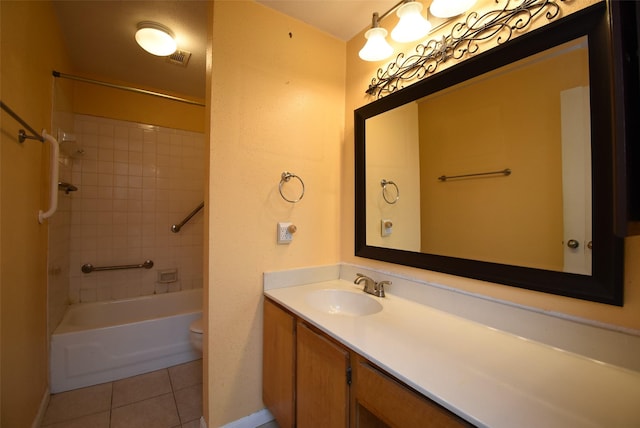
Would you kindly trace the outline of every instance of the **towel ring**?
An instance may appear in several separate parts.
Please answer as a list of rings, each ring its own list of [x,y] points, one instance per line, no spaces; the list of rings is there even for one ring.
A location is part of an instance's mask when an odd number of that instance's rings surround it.
[[[394,204],[398,201],[400,194],[399,189],[396,183],[390,180],[382,179],[380,183],[382,188],[382,195],[385,201],[389,204]],[[387,185],[393,185],[395,188],[396,196],[394,200],[392,200],[388,199],[386,193]]]
[[[296,203],[300,201],[303,197],[305,192],[305,187],[304,183],[300,177],[292,173],[284,171],[281,175],[281,179],[279,185],[279,191],[282,198],[286,201],[292,203]],[[283,194],[282,187],[285,182],[289,182],[292,177],[298,179],[302,187],[301,195],[295,200],[289,199]]]

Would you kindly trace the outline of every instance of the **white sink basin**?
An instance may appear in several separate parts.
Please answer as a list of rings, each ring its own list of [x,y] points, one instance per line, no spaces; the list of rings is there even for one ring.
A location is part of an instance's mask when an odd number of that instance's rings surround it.
[[[331,314],[336,314],[352,316],[357,316],[370,315],[378,312],[382,310],[382,306],[375,298],[360,292],[332,289],[325,289],[323,290],[317,290],[309,293],[306,298],[308,304],[318,310]]]

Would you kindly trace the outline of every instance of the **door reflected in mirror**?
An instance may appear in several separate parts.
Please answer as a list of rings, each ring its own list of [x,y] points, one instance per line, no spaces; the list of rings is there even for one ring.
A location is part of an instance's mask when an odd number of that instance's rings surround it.
[[[591,153],[588,40],[584,36],[366,119],[366,245],[591,276]],[[397,187],[382,186],[383,180],[393,181]]]

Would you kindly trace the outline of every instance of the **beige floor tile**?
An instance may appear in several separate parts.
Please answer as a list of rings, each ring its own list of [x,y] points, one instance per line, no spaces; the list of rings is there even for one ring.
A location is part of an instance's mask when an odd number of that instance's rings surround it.
[[[196,419],[196,420],[181,424],[181,428],[200,428],[200,423],[199,419]]]
[[[112,383],[107,383],[55,394],[50,397],[50,401],[43,420],[43,425],[49,425],[55,423],[72,420],[84,416],[109,410],[111,405]]]
[[[171,385],[167,369],[160,370],[128,378],[113,382],[113,402],[112,407],[114,408],[133,403],[171,392]]]
[[[109,428],[110,422],[110,411],[106,411],[82,417],[68,421],[56,423],[51,425],[42,425],[42,428]]]
[[[186,387],[202,383],[202,360],[201,359],[175,366],[169,368],[169,373],[173,389],[175,391],[179,390]]]
[[[181,422],[183,423],[199,419],[202,415],[202,384],[193,385],[173,392],[174,393],[177,407]]]
[[[169,428],[180,425],[178,414],[173,396],[174,395],[170,393],[156,397],[113,409],[111,419],[111,428]]]

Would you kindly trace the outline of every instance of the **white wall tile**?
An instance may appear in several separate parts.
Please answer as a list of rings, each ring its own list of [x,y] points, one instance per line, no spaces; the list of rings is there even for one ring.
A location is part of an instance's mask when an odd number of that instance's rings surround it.
[[[164,288],[173,291],[182,288],[197,288],[202,286],[202,218],[195,217],[178,235],[171,232],[171,225],[179,222],[204,199],[204,135],[196,133],[77,114],[75,126],[80,145],[86,150],[84,156],[72,164],[69,171],[80,190],[70,202],[69,263],[69,299],[73,301],[107,300],[155,293],[158,266],[178,269],[180,281]],[[156,266],[150,270],[128,270],[81,274],[80,267],[84,262],[98,266],[141,263],[146,259],[154,260]]]

